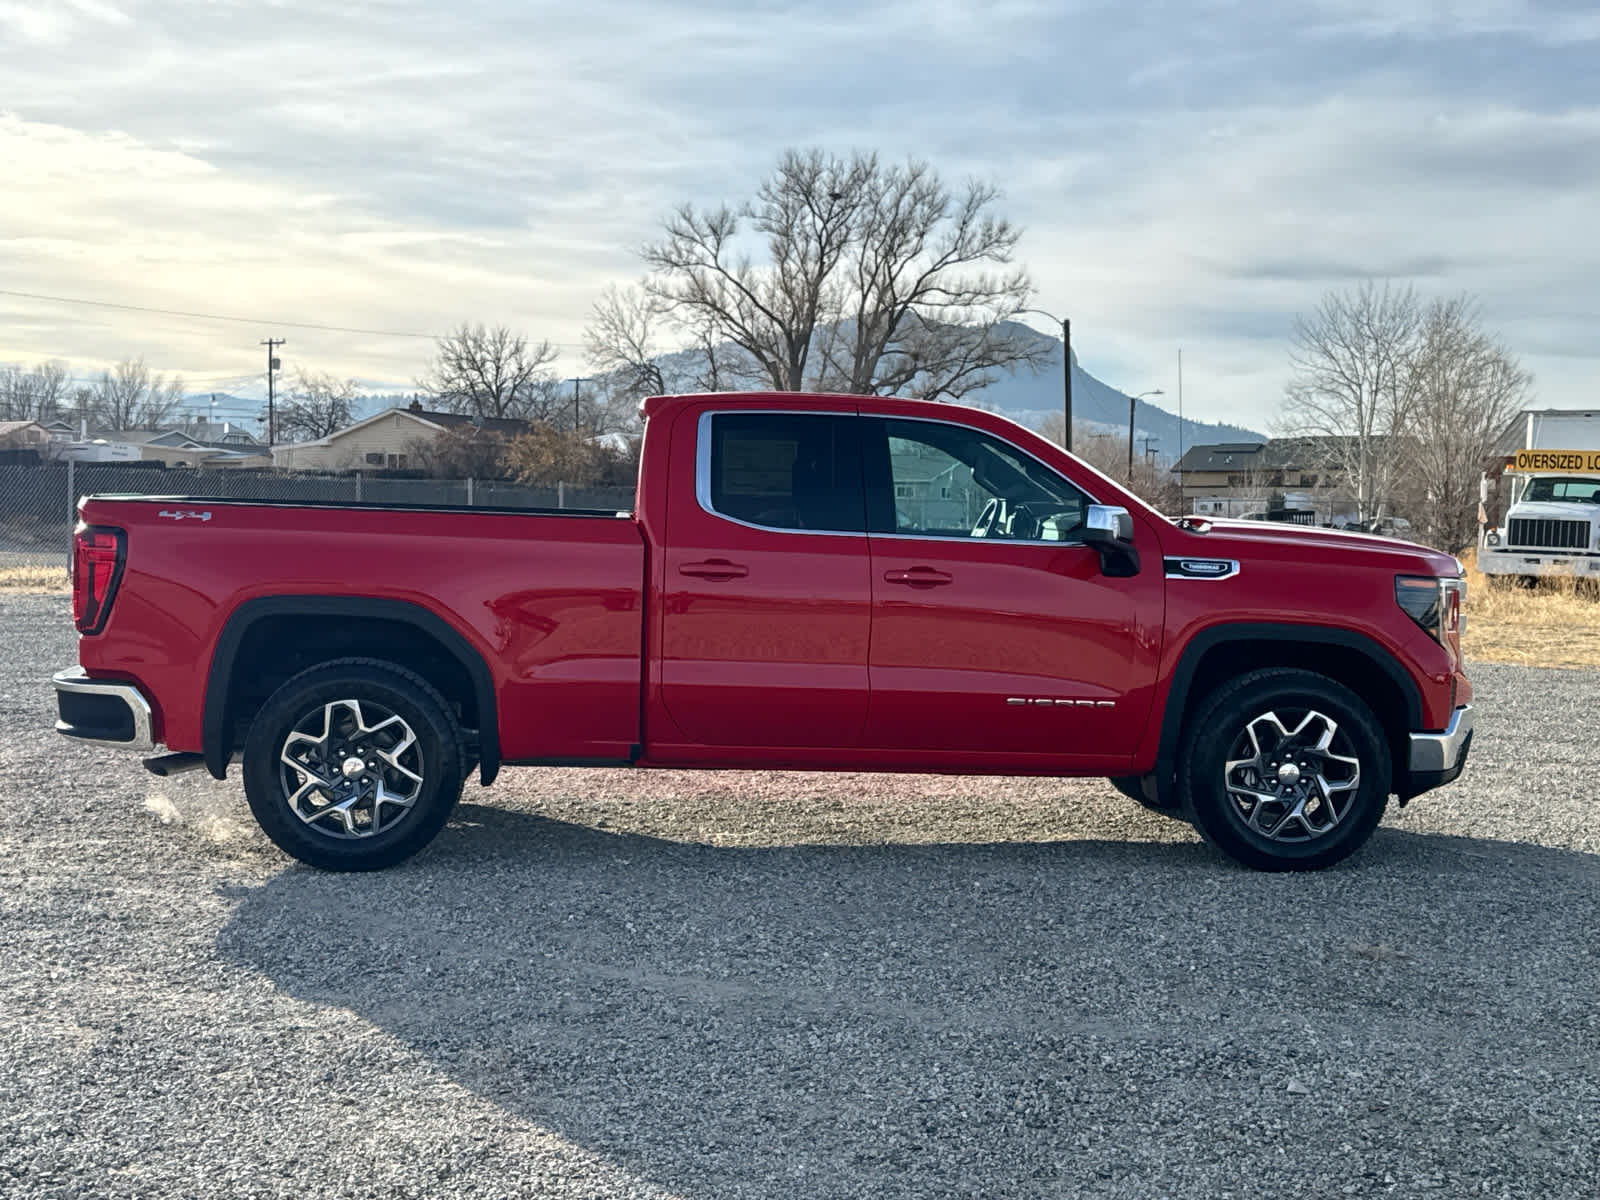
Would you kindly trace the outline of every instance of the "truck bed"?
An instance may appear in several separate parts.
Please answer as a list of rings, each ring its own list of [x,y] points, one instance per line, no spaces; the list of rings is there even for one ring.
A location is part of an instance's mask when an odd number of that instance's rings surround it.
[[[126,562],[104,635],[82,639],[80,662],[93,673],[140,683],[154,696],[205,696],[216,647],[245,635],[227,626],[249,614],[257,641],[272,639],[272,609],[302,596],[337,604],[343,629],[375,631],[403,605],[439,619],[479,653],[488,667],[504,738],[498,752],[508,762],[564,757],[626,760],[638,740],[645,554],[640,528],[630,515],[588,510],[508,510],[138,496],[88,498],[80,509],[85,523],[120,526],[127,533]],[[187,704],[181,711],[152,713],[156,738],[178,752],[202,750],[201,705]],[[350,642],[351,653],[362,652],[359,633]]]

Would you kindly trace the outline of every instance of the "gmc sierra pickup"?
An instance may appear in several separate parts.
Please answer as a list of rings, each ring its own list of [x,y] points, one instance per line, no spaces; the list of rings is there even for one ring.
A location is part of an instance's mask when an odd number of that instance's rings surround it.
[[[1464,581],[1455,558],[1394,540],[1266,524],[1166,518],[1058,447],[997,415],[950,405],[871,397],[764,393],[655,397],[648,402],[636,513],[396,508],[182,498],[91,497],[81,502],[72,594],[81,666],[55,676],[61,734],[164,753],[145,762],[157,774],[202,766],[219,780],[238,761],[249,806],[267,835],[291,856],[334,871],[385,868],[419,851],[444,825],[471,770],[488,785],[504,764],[1105,776],[1135,801],[1192,823],[1219,850],[1257,869],[1315,869],[1345,859],[1368,839],[1393,794],[1402,802],[1461,773],[1474,722],[1458,644]]]

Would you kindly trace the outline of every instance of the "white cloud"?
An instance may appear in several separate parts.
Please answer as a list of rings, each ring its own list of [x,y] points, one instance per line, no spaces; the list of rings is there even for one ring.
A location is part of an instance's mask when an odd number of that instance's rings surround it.
[[[1322,291],[1370,273],[1417,277],[1424,289],[1481,293],[1486,314],[1537,372],[1544,402],[1586,404],[1597,352],[1576,315],[1600,308],[1600,261],[1588,223],[1600,206],[1600,78],[1573,68],[1596,14],[1505,0],[1470,4],[1321,0],[1268,8],[1219,0],[1181,10],[1039,0],[856,3],[628,2],[596,8],[490,0],[451,6],[380,0],[269,5],[233,0],[22,5],[0,0],[0,67],[13,113],[0,118],[0,159],[9,162],[0,287],[136,304],[408,331],[445,330],[463,319],[503,320],[574,349],[601,287],[638,274],[634,251],[674,202],[738,199],[790,144],[927,156],[952,180],[975,174],[1001,183],[1044,307],[1071,311],[1084,364],[1126,388],[1173,387],[1177,346],[1184,346],[1190,411],[1262,425],[1282,389],[1289,322]],[[0,359],[63,356],[89,365],[132,354],[197,375],[252,368],[260,329],[0,299]],[[320,370],[405,382],[422,367],[427,343],[299,331],[285,355]],[[1456,37],[1497,39],[1488,59],[1450,50]]]

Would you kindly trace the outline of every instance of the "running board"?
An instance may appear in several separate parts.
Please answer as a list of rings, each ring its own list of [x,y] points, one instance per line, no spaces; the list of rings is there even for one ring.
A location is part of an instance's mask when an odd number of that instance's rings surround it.
[[[205,760],[203,755],[198,753],[168,753],[167,754],[145,759],[143,764],[147,770],[158,777],[167,777],[186,772],[205,768]]]

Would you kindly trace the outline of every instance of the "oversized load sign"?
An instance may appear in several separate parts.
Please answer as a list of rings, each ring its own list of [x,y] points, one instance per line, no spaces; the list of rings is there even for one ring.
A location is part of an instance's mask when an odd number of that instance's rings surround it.
[[[1522,449],[1517,451],[1512,469],[1519,472],[1536,473],[1600,473],[1600,451],[1590,450],[1546,450]]]

